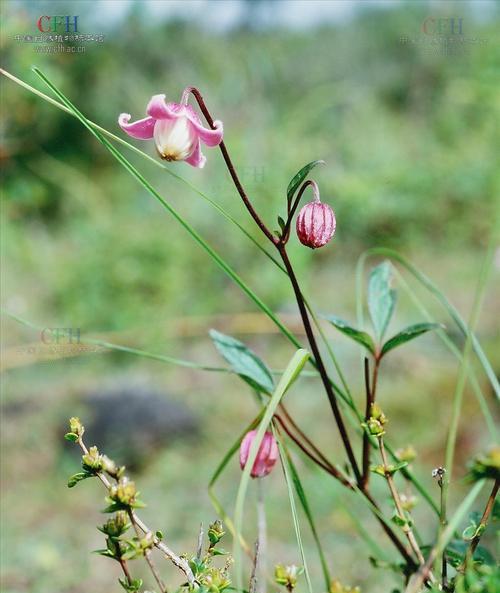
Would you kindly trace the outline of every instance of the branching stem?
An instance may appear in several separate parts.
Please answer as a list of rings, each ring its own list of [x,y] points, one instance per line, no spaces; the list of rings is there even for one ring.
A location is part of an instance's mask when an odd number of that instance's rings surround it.
[[[154,546],[162,552],[165,556],[168,559],[184,573],[189,583],[194,585],[195,581],[194,576],[186,560],[177,555],[162,541],[155,536],[154,539]],[[131,512],[135,525],[145,534],[153,532],[137,515],[132,509]],[[111,486],[111,482],[103,472],[97,472],[97,476],[109,492]],[[79,436],[78,443],[84,454],[88,454],[88,450],[82,438]]]

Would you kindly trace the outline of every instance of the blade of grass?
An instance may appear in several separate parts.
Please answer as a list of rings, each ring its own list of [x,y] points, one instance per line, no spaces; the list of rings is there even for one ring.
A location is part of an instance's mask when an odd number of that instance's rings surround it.
[[[208,485],[208,494],[215,511],[227,527],[235,540],[238,537],[241,546],[247,554],[251,553],[250,547],[244,539],[241,533],[237,532],[233,522],[215,493],[215,486],[220,476],[234,455],[238,452],[242,440],[247,433],[258,425],[265,410],[262,410],[260,414],[249,424],[226,453],[216,469]]]
[[[243,587],[243,568],[241,558],[241,549],[239,536],[242,532],[244,507],[245,500],[250,478],[250,474],[253,467],[266,430],[270,424],[273,416],[280,401],[296,379],[300,373],[310,354],[305,350],[299,349],[294,355],[287,366],[285,371],[278,384],[265,409],[257,429],[255,437],[250,448],[247,461],[242,473],[235,504],[234,525],[236,536],[234,543],[235,582],[237,590],[241,591]]]
[[[297,543],[301,557],[308,589],[309,593],[313,593],[312,585],[301,535],[300,526],[294,495],[292,481],[290,474],[291,472],[288,457],[278,432],[273,428],[273,433],[277,441],[280,454],[280,458],[284,475],[288,493]]]
[[[79,340],[80,343],[96,345],[111,350],[130,354],[186,368],[210,372],[215,372],[231,374],[236,374],[231,368],[206,365],[182,359],[172,357],[118,344],[98,339],[90,338],[80,335]],[[23,325],[39,331],[43,331],[44,327],[36,325],[29,321],[16,315],[4,310],[0,310],[2,314]],[[318,375],[316,371],[302,371],[302,377],[317,377]],[[274,375],[282,375],[284,371],[273,369],[270,372]]]
[[[425,567],[430,568],[436,559],[443,551],[453,536],[460,523],[467,514],[472,505],[482,489],[484,485],[484,479],[475,484],[462,502],[453,516],[449,521],[447,526],[443,531],[436,544],[429,554]],[[419,571],[410,581],[404,593],[418,593],[425,579],[425,575],[422,575],[422,571]]]
[[[356,514],[351,508],[349,504],[345,501],[344,497],[338,497],[338,500],[353,522],[356,529],[371,550],[375,557],[383,560],[387,562],[391,562],[391,560],[384,550],[370,534]]]
[[[469,366],[468,371],[468,378],[482,412],[493,442],[497,442],[498,434],[493,416],[490,410],[485,396],[482,390],[473,367]],[[436,322],[435,318],[432,316],[410,287],[400,272],[395,269],[395,276],[397,277],[398,283],[405,291],[417,309],[424,317],[428,322]],[[448,336],[445,330],[437,330],[436,333],[452,354],[460,361],[462,360],[462,353],[459,349]]]
[[[330,587],[331,577],[325,555],[319,537],[311,510],[303,487],[297,470],[287,446],[283,440],[279,438],[278,442],[282,450],[282,456],[285,456],[289,474],[299,500],[310,527],[318,552],[325,582],[326,590]],[[286,461],[282,458],[282,464]]]
[[[454,455],[460,417],[462,408],[463,396],[466,382],[470,356],[473,344],[472,338],[474,329],[477,323],[480,313],[485,290],[489,274],[493,260],[493,246],[491,245],[488,250],[480,272],[468,328],[467,335],[455,391],[453,400],[452,411],[446,446],[445,459],[445,467],[447,472],[445,482],[450,485],[452,476]]]

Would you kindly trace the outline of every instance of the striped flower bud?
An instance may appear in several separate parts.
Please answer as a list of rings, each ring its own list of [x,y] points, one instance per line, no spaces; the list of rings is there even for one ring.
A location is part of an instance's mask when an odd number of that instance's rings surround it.
[[[331,239],[335,231],[336,225],[335,214],[330,206],[320,201],[318,186],[313,182],[314,200],[304,205],[297,216],[296,225],[296,229],[297,235],[301,243],[313,249],[321,247],[327,244]]]

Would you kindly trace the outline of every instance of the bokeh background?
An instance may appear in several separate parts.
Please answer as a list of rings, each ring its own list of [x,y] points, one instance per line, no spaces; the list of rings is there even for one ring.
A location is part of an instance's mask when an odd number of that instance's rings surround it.
[[[187,84],[200,87],[214,116],[224,121],[228,146],[259,211],[270,222],[283,212],[285,185],[306,162],[322,157],[327,165],[314,171],[324,199],[335,209],[339,226],[332,244],[314,253],[291,241],[290,253],[308,295],[320,311],[355,320],[355,263],[366,247],[387,246],[400,250],[435,280],[466,319],[497,212],[499,183],[498,132],[499,5],[495,2],[207,1],[155,1],[35,2],[9,0],[2,3],[1,38],[4,69],[47,93],[29,67],[35,64],[50,77],[91,120],[120,135],[116,115],[124,111],[141,118],[150,95],[162,92],[175,101]],[[125,353],[99,351],[78,355],[63,348],[54,353],[42,341],[39,329],[64,327],[119,344],[208,364],[222,364],[207,335],[211,326],[248,342],[273,368],[282,368],[292,353],[291,347],[179,226],[74,119],[4,78],[1,109],[3,308],[40,328],[27,328],[8,317],[3,318],[2,431],[2,591],[39,593],[117,590],[118,568],[90,552],[103,544],[95,525],[102,521],[103,491],[90,481],[68,491],[66,477],[78,469],[78,458],[62,442],[65,418],[76,413],[93,425],[95,440],[131,466],[146,502],[145,519],[164,531],[175,550],[193,550],[199,524],[215,517],[205,488],[220,459],[257,410],[251,393],[237,378],[181,368]],[[412,442],[419,454],[415,473],[435,492],[429,472],[441,462],[457,375],[457,363],[436,338],[428,335],[403,349],[384,367],[378,396],[391,419],[391,438],[400,447]],[[300,333],[293,296],[287,283],[255,247],[183,182],[131,153],[126,156],[230,263],[260,296]],[[307,463],[296,458],[336,577],[369,593],[387,593],[395,583],[390,574],[374,570],[367,559],[371,551],[357,534],[352,512],[377,541],[383,537],[368,511]],[[315,379],[304,379],[289,393],[289,407],[335,461],[344,460],[323,393]],[[231,185],[218,151],[207,149],[207,168],[197,171],[180,162],[168,167],[218,202],[261,241]],[[105,35],[103,43],[87,42],[85,53],[42,54],[23,35],[36,35],[36,20],[42,15],[79,15],[80,32]],[[269,562],[300,563],[282,477],[277,471],[265,482],[270,533]],[[456,476],[462,478],[466,460],[490,442],[476,399],[467,390],[459,436]],[[495,288],[498,284],[498,264],[487,287],[477,333],[496,369],[500,364]],[[343,337],[325,328],[359,402],[363,399],[359,351]],[[463,35],[443,45],[435,31],[424,35],[422,25],[427,18],[462,19]],[[240,475],[235,460],[217,488],[222,501],[231,511]],[[422,319],[402,289],[392,331]],[[435,531],[435,521],[422,503],[415,513],[429,542]],[[306,525],[303,529],[316,589],[322,591],[320,572]],[[248,537],[255,533],[254,489],[248,504]],[[421,290],[418,294],[441,322],[450,321]],[[459,481],[452,493],[452,505],[459,501],[464,488]],[[479,375],[491,409],[495,404],[488,385]],[[152,143],[136,144],[154,156]],[[175,582],[177,575],[167,567],[166,576]],[[383,498],[384,485],[373,481]]]

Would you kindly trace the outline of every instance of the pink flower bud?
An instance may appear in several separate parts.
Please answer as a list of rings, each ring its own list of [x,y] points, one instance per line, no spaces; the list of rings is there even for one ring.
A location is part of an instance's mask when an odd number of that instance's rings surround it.
[[[257,456],[250,474],[252,478],[258,478],[263,477],[269,474],[277,461],[279,453],[277,444],[274,437],[271,432],[267,431],[261,443]],[[244,469],[248,459],[251,447],[258,430],[252,430],[246,434],[242,441],[240,448],[240,463],[241,469]]]
[[[296,229],[297,235],[301,243],[313,249],[321,247],[328,243],[331,239],[335,231],[336,225],[336,221],[334,213],[330,206],[320,201],[318,186],[314,183],[313,188],[315,199],[302,207],[297,217],[296,224]]]

